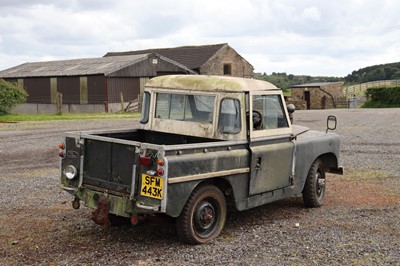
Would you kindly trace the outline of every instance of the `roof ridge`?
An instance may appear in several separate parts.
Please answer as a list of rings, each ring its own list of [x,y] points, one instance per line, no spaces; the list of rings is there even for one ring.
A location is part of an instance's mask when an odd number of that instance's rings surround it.
[[[142,50],[134,50],[118,52],[107,52],[104,56],[104,57],[111,56],[115,56],[121,54],[126,54],[133,53],[137,54],[142,53],[158,51],[167,51],[177,49],[197,48],[206,48],[216,46],[221,46],[229,44],[227,43],[221,43],[217,44],[199,45],[189,45],[173,47],[155,48],[146,49]]]

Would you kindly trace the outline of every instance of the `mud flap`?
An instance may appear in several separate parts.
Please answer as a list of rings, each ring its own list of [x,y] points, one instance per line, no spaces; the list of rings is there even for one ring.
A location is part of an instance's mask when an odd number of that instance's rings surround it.
[[[108,218],[109,212],[109,203],[106,198],[102,197],[101,196],[97,202],[97,208],[92,212],[92,216],[91,218],[93,222],[103,227],[108,227],[110,226],[109,217]]]

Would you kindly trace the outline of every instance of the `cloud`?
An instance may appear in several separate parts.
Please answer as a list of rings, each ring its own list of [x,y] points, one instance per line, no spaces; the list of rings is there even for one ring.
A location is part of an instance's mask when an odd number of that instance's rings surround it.
[[[319,21],[321,17],[321,15],[319,9],[316,7],[309,7],[305,9],[304,10],[301,15],[302,18],[307,19],[314,21]]]
[[[397,14],[400,9],[400,2],[393,0],[350,1],[340,0],[332,2],[307,0],[303,1],[291,0],[274,1],[270,0],[242,0],[234,1],[222,0],[218,1],[212,0],[195,1],[175,0],[166,1],[158,0],[123,0],[115,2],[91,0],[84,1],[74,0],[30,0],[22,1],[0,0],[0,69],[8,68],[28,61],[98,57],[109,51],[122,51],[152,48],[221,43],[228,43],[252,63],[257,72],[283,72],[299,74],[345,76],[352,71],[369,65],[399,61],[400,55],[398,40],[400,25]]]

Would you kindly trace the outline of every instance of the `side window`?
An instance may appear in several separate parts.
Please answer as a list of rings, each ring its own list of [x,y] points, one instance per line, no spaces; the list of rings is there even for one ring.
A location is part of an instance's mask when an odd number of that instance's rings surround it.
[[[288,124],[283,107],[281,99],[279,95],[255,95],[253,98],[253,111],[252,115],[253,123],[253,130],[275,129],[289,127]]]
[[[166,119],[164,118],[169,118],[170,114],[170,110],[169,110],[171,99],[171,94],[162,94],[158,93],[156,97],[156,108],[155,117],[157,118],[161,118]]]
[[[240,132],[241,130],[241,123],[240,104],[239,100],[226,98],[221,101],[221,105],[219,118],[218,125],[218,130],[222,133],[235,134]]]
[[[212,123],[213,119],[215,99],[215,96],[193,95],[177,94],[161,93],[157,93],[156,100],[156,108],[155,117],[157,118],[173,120],[187,121],[205,123]]]
[[[140,123],[145,124],[148,122],[149,118],[150,99],[150,93],[146,92],[145,92],[143,96],[142,108],[141,112],[141,116]]]

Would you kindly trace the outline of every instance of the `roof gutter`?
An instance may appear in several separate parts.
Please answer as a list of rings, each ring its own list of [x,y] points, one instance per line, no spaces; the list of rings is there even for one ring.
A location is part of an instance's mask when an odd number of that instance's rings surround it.
[[[334,108],[336,108],[336,103],[333,95],[320,87],[318,88],[330,96],[332,100]]]
[[[171,59],[161,55],[157,53],[155,53],[155,56],[163,60],[179,67],[185,70],[187,74],[199,75],[198,74],[198,73],[188,68],[182,64],[179,63]]]

